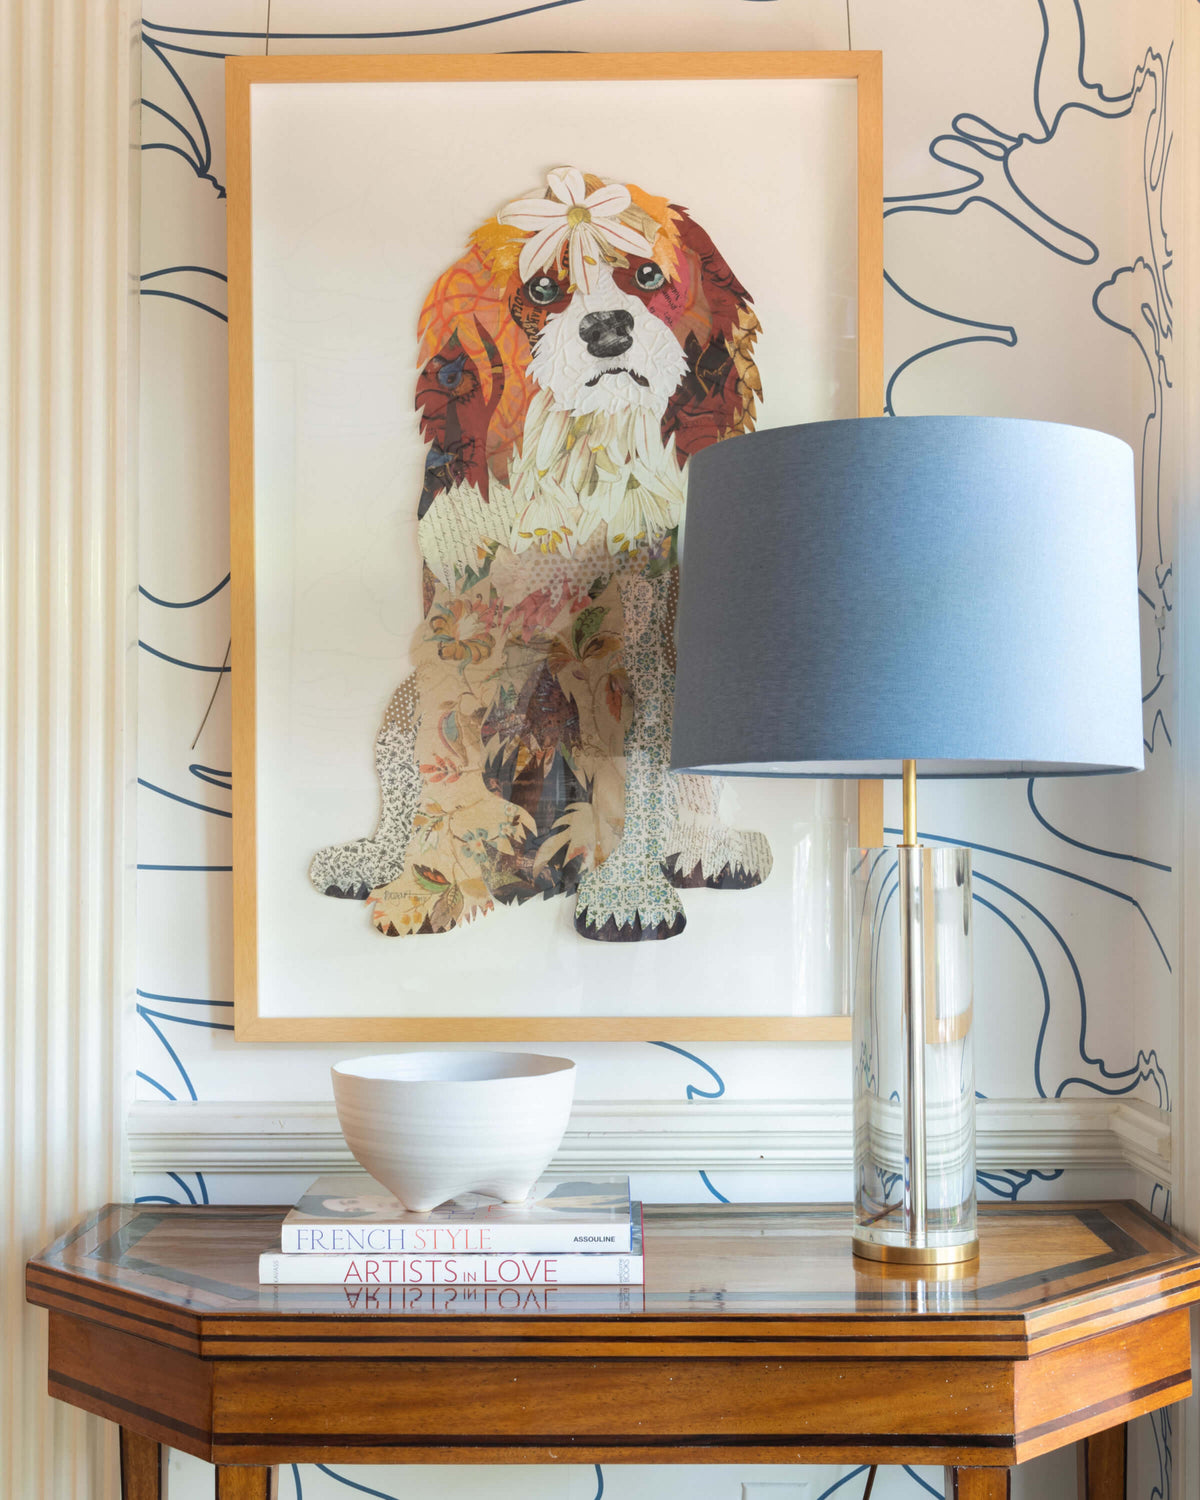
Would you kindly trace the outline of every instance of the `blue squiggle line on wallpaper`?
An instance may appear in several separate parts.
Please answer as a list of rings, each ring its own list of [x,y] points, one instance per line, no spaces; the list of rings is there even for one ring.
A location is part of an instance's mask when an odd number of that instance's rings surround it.
[[[154,1088],[172,1102],[177,1102],[177,1096],[158,1081],[140,1069],[136,1071],[136,1076]]]
[[[1170,973],[1172,966],[1154,927],[1144,909],[1135,897],[1094,879],[1038,859],[993,846],[985,845],[944,835],[921,831],[917,836],[925,841],[969,848],[981,853],[992,854],[1034,867],[1093,888],[1129,904],[1141,915]],[[901,830],[888,827],[885,832],[898,836]]]
[[[191,600],[175,602],[162,599],[155,596],[139,584],[138,593],[151,602],[162,607],[172,609],[182,609],[193,608],[207,602],[215,596],[230,583],[231,574],[227,573],[223,579],[213,588],[203,595]]]
[[[1163,65],[1163,57],[1149,48],[1129,90],[1119,95],[1108,96],[1100,85],[1089,84],[1084,74],[1085,26],[1078,0],[1072,0],[1078,39],[1076,77],[1085,94],[1094,94],[1106,108],[1076,97],[1061,104],[1051,121],[1047,121],[1042,102],[1045,65],[1051,39],[1051,23],[1046,0],[1037,0],[1044,33],[1034,75],[1034,105],[1043,133],[1009,132],[967,111],[953,116],[950,132],[935,137],[927,150],[933,160],[968,179],[957,186],[927,192],[885,196],[885,215],[908,212],[928,212],[955,216],[975,201],[997,212],[1053,253],[1081,264],[1093,264],[1099,255],[1098,246],[1085,234],[1073,230],[1039,208],[1018,185],[1013,174],[1011,157],[1021,146],[1050,144],[1067,114],[1075,109],[1103,118],[1123,118],[1131,112],[1148,77],[1155,77],[1149,64]],[[964,159],[969,152],[1000,169],[1013,199],[1033,215],[1032,224],[979,189],[989,176],[984,165],[968,165]],[[1060,231],[1061,237],[1057,242],[1039,229]],[[961,199],[954,208],[939,206],[946,199]]]
[[[1100,258],[1095,241],[1044,212],[1018,185],[1012,164],[1020,149],[1049,146],[1070,113],[1081,112],[1107,121],[1129,118],[1147,89],[1153,93],[1143,140],[1143,195],[1148,250],[1130,265],[1121,266],[1092,291],[1092,311],[1103,323],[1135,340],[1149,374],[1152,394],[1141,439],[1141,503],[1138,519],[1138,566],[1142,568],[1145,516],[1153,509],[1158,559],[1155,574],[1162,609],[1142,590],[1159,636],[1159,660],[1170,602],[1166,599],[1162,523],[1163,394],[1170,386],[1165,350],[1173,334],[1173,303],[1167,275],[1174,262],[1164,217],[1164,181],[1173,141],[1166,106],[1172,49],[1164,54],[1148,46],[1126,90],[1114,94],[1086,78],[1086,28],[1080,0],[1037,0],[1043,33],[1034,70],[1033,97],[1040,132],[1005,130],[968,111],[953,116],[950,131],[936,136],[927,149],[931,159],[964,179],[953,187],[886,197],[885,215],[920,213],[957,215],[974,203],[996,212],[1053,254],[1075,264],[1092,265]],[[933,307],[908,294],[889,274],[887,284],[907,302],[952,324],[982,327],[991,331],[940,340],[917,351],[891,372],[887,386],[885,411],[895,414],[894,394],[898,377],[921,360],[952,347],[973,342],[1010,343],[997,326]],[[1050,66],[1052,46],[1062,63],[1073,43],[1074,79],[1062,84]],[[1144,743],[1147,753],[1156,754],[1159,726],[1168,745],[1172,744],[1169,726],[1159,710]],[[1133,327],[1121,313],[1124,284],[1131,279],[1143,285],[1129,289],[1138,313]],[[1058,84],[1066,95],[1053,111],[1047,107],[1047,91]]]
[[[198,1200],[195,1195],[180,1175],[173,1171],[169,1171],[165,1174],[183,1191],[189,1203],[195,1206],[199,1200],[207,1204],[209,1200],[206,1186],[201,1173],[196,1173],[197,1178],[201,1189],[202,1199]]]
[[[676,1045],[663,1041],[652,1041],[650,1044],[673,1052],[695,1063],[709,1073],[718,1086],[715,1090],[705,1090],[696,1085],[690,1084],[686,1085],[686,1097],[690,1103],[697,1098],[716,1099],[721,1098],[725,1091],[725,1083],[715,1068],[696,1055]],[[715,1199],[723,1203],[730,1202],[713,1185],[705,1171],[701,1170],[699,1175],[703,1184]]]
[[[207,1006],[231,1008],[235,1005],[233,1001],[210,1000],[202,998],[186,997],[150,992],[137,988],[136,993],[140,998],[161,1003],[172,1003],[188,1005]]]
[[[186,264],[166,267],[140,274],[138,281],[142,282],[170,274],[191,272],[207,275],[227,283],[228,278],[225,273],[212,268],[199,265]]]
[[[1156,748],[1157,734],[1160,727],[1168,745],[1173,745],[1173,741],[1166,724],[1162,711],[1157,710],[1152,723],[1150,737],[1142,740],[1147,753],[1153,754]]]
[[[216,788],[227,791],[231,790],[232,771],[227,771],[202,765],[198,763],[193,763],[188,766],[189,773],[201,781]]]
[[[145,789],[194,809],[226,818],[232,818],[231,812],[192,800],[158,786],[138,776],[137,784]]]
[[[175,1015],[138,1003],[136,1009],[138,1016],[145,1022],[161,1044],[173,1063],[193,1102],[198,1096],[190,1076],[178,1053],[156,1021],[160,1021],[210,1030],[232,1032],[235,1028],[229,1024]],[[153,1078],[146,1079],[164,1093],[169,1092]],[[217,1005],[228,1005],[232,1002],[211,1002]],[[181,1003],[203,1003],[186,1000]],[[164,1001],[175,997],[162,997]],[[139,997],[144,992],[138,990]]]
[[[190,153],[168,142],[146,142],[141,145],[141,151],[165,150],[179,156],[187,162],[198,178],[211,184],[220,198],[225,198],[225,188],[211,172],[212,161],[211,142],[202,114],[193,96],[166,54],[168,50],[179,51],[184,50],[157,41],[145,31],[151,23],[143,21],[141,37],[144,46],[160,61],[183,95],[199,128],[201,141],[176,117],[160,106],[144,98],[140,103],[165,119],[179,131],[192,148]],[[207,55],[223,57],[224,53]]]
[[[903,1465],[904,1472],[921,1488],[938,1500],[945,1500],[943,1492],[935,1488],[917,1474],[911,1465]]]
[[[200,1194],[199,1199],[183,1179],[177,1172],[171,1171],[165,1174],[178,1186],[184,1195],[183,1201],[165,1194],[143,1195],[134,1199],[136,1204],[160,1204],[174,1206],[180,1206],[184,1203],[197,1206],[210,1204],[210,1200],[206,1182],[202,1173],[198,1171],[194,1172]]]
[[[197,299],[182,294],[160,289],[140,288],[140,295],[144,297],[151,296],[165,298],[189,304],[209,313],[224,322],[228,322],[227,314],[221,312],[212,306]],[[153,149],[149,145],[141,149]]]
[[[906,302],[919,310],[955,324],[986,331],[947,339],[917,351],[894,368],[888,378],[885,394],[884,410],[886,415],[896,415],[892,399],[895,383],[908,368],[921,360],[942,350],[977,343],[993,343],[1012,348],[1017,346],[1018,338],[1015,326],[992,323],[942,311],[922,302],[899,286],[892,276],[885,270],[884,281]]]
[[[1141,1081],[1152,1081],[1158,1090],[1160,1107],[1169,1107],[1169,1087],[1156,1053],[1139,1051],[1135,1062],[1129,1069],[1111,1070],[1102,1059],[1089,1055],[1087,1040],[1088,1011],[1085,987],[1079,967],[1071,948],[1055,924],[1033,903],[1009,886],[976,869],[972,877],[1003,892],[1026,909],[1045,926],[1061,949],[1071,969],[1077,993],[1079,1017],[1078,1049],[1081,1060],[1088,1066],[1096,1069],[1106,1082],[1080,1077],[1067,1077],[1058,1086],[1053,1097],[1059,1098],[1070,1084],[1077,1084],[1107,1095],[1118,1096],[1131,1092]],[[1046,1097],[1041,1078],[1042,1053],[1050,1019],[1050,1009],[1046,1006],[1035,1049],[1035,1083],[1040,1097]],[[1119,1080],[1123,1086],[1114,1086]]]
[[[1049,1171],[1033,1170],[1002,1169],[994,1171],[976,1171],[976,1183],[998,1198],[1012,1202],[1018,1201],[1020,1193],[1030,1186],[1033,1181],[1054,1182],[1063,1176],[1062,1168]]]
[[[1153,401],[1143,425],[1142,454],[1142,491],[1157,493],[1161,486],[1161,441],[1157,446],[1152,488],[1145,472],[1146,454],[1152,424],[1162,416],[1162,401],[1165,390],[1174,388],[1167,374],[1163,345],[1169,334],[1163,325],[1169,322],[1169,313],[1165,319],[1159,300],[1162,295],[1155,267],[1140,255],[1132,264],[1119,267],[1110,277],[1095,288],[1092,298],[1093,311],[1102,322],[1131,339],[1139,351],[1150,379]],[[1105,312],[1101,305],[1102,298],[1128,277],[1136,281],[1142,271],[1156,300],[1152,305],[1144,292],[1139,298],[1138,311],[1152,338],[1149,350],[1136,328]],[[1159,563],[1163,561],[1161,523],[1159,519],[1157,534]],[[1139,524],[1138,547],[1139,568],[1142,560],[1142,529]]]
[[[226,873],[232,871],[232,865],[200,865],[156,863],[137,863],[136,868],[140,871]]]
[[[700,1178],[705,1187],[717,1201],[724,1204],[728,1204],[730,1200],[717,1190],[709,1178],[706,1171],[700,1169],[699,1174]]]
[[[837,1480],[818,1495],[816,1500],[828,1500],[838,1491],[853,1480],[868,1472],[870,1465],[863,1464],[854,1468],[848,1473]]]
[[[179,1019],[161,1011],[152,1011],[147,1007],[138,1005],[137,1012],[161,1043],[174,1063],[192,1099],[196,1100],[196,1092],[189,1076],[179,1056],[159,1027],[155,1024],[154,1017],[166,1020]],[[219,1001],[149,992],[138,987],[136,994],[140,1000],[147,1000],[162,1004],[173,1004],[222,1008],[233,1008],[233,1001]],[[139,1069],[136,1075],[173,1102],[178,1097],[160,1081]],[[233,1029],[228,1027],[218,1027],[216,1023],[210,1023],[213,1029]]]
[[[676,1045],[663,1041],[652,1041],[650,1044],[673,1052],[695,1063],[709,1073],[718,1086],[715,1091],[705,1090],[696,1085],[690,1084],[686,1086],[686,1096],[689,1102],[696,1098],[717,1099],[725,1093],[725,1083],[714,1067],[696,1055]]]
[[[178,1016],[150,1010],[142,1006],[137,1006],[138,1013],[142,1015],[147,1019],[154,1017],[180,1025],[199,1027],[210,1030],[231,1032],[235,1029],[232,1024],[222,1023],[197,1019],[192,1017]]]
[[[217,666],[194,663],[174,657],[158,649],[139,639],[138,644],[141,649],[154,656],[170,664],[182,667],[194,671],[208,673],[221,674],[231,672],[231,667],[225,664]]]
[[[373,1497],[377,1497],[377,1500],[396,1500],[396,1497],[349,1479],[337,1473],[325,1465],[318,1463],[313,1466],[319,1471],[343,1486]]]
[[[1150,1500],[1170,1500],[1171,1492],[1172,1453],[1170,1445],[1172,1431],[1171,1408],[1164,1408],[1157,1412],[1151,1413],[1148,1420],[1154,1441],[1156,1458],[1159,1472],[1157,1482],[1151,1487]]]
[[[466,22],[432,27],[372,32],[305,32],[213,30],[166,25],[143,19],[143,26],[158,32],[196,36],[262,40],[388,40],[448,34],[481,28],[580,3],[582,0],[543,0],[543,3]],[[191,50],[161,42],[161,45],[179,51]],[[226,54],[203,52],[195,55],[222,56]]]
[[[1075,848],[1107,858],[1134,863],[1168,873],[1172,872],[1172,866],[1132,854],[1104,849],[1083,842],[1064,833],[1049,822],[1037,807],[1034,795],[1034,790],[1036,778],[1031,777],[1027,784],[1027,799],[1029,807],[1038,823],[1054,836]]]
[[[972,895],[973,902],[988,910],[1007,926],[1021,943],[1034,967],[1041,987],[1043,1000],[1043,1018],[1034,1065],[1034,1083],[1039,1097],[1046,1097],[1040,1078],[1041,1047],[1051,1012],[1051,998],[1049,985],[1044,968],[1032,944],[1018,925],[997,906],[974,891]]]
[[[1072,1084],[1114,1097],[1130,1093],[1142,1082],[1154,1083],[1160,1107],[1170,1108],[1169,1083],[1155,1051],[1139,1050],[1135,1062],[1127,1069],[1111,1069],[1103,1059],[1089,1054],[1087,1039],[1088,1009],[1086,992],[1078,962],[1061,931],[1033,902],[1005,883],[976,868],[973,879],[1014,900],[1042,924],[1067,961],[1072,977],[1079,1017],[1077,1043],[1080,1062],[1097,1073],[1096,1078],[1072,1074],[1060,1082],[1053,1097],[1060,1097]],[[997,903],[974,890],[972,899],[1001,922],[1018,940],[1035,971],[1042,996],[1042,1016],[1034,1048],[1033,1068],[1035,1088],[1039,1097],[1048,1097],[1043,1078],[1043,1055],[1053,1015],[1051,988],[1046,966],[1029,936]],[[1041,866],[1055,873],[1082,880],[1071,873],[1008,851],[925,834],[929,841],[951,843]],[[1094,881],[1083,882],[1131,903],[1132,898]],[[887,905],[886,899],[875,923],[877,939],[882,929],[882,914]],[[870,1058],[860,1058],[859,1065],[870,1069]],[[877,909],[885,891],[882,886],[877,894]],[[896,829],[884,830],[895,835]]]
[[[143,1009],[140,1005],[137,1009],[138,1015],[144,1020],[162,1045],[173,1063],[185,1086],[192,1101],[196,1101],[198,1096],[186,1068],[168,1039],[152,1018],[152,1014]]]
[[[163,107],[143,97],[139,102],[142,107],[148,109],[162,118],[179,131],[192,148],[193,156],[189,157],[187,153],[165,143],[158,143],[155,149],[167,149],[175,151],[194,165],[202,159],[202,150],[194,135],[182,122]]]
[[[208,312],[223,323],[228,323],[228,316],[200,297],[189,297],[179,291],[167,291],[160,287],[138,287],[142,297],[167,297],[174,302],[182,302],[202,312]],[[228,276],[208,266],[164,266],[154,272],[142,272],[138,282],[156,281],[162,276],[211,276],[215,281],[228,282]],[[180,604],[168,604],[168,609],[180,609]],[[138,590],[148,598],[154,597],[145,593],[143,588]],[[163,600],[154,600],[154,603],[163,603]],[[166,113],[160,109],[159,114]]]

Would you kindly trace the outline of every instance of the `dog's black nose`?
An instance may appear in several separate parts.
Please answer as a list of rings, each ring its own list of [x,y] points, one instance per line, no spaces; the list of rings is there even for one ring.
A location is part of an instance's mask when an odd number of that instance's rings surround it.
[[[618,309],[609,311],[591,312],[582,317],[579,327],[579,334],[586,344],[589,354],[600,359],[608,359],[628,351],[633,342],[632,334],[634,319],[628,311]]]

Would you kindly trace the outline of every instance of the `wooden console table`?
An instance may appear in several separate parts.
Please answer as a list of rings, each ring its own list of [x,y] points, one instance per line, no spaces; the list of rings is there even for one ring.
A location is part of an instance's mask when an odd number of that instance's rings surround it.
[[[1191,1394],[1188,1304],[1200,1298],[1200,1252],[1132,1203],[990,1205],[980,1209],[981,1259],[965,1276],[925,1281],[852,1259],[846,1208],[714,1205],[646,1208],[646,1288],[258,1287],[257,1253],[277,1244],[282,1208],[106,1206],[27,1265],[27,1298],[49,1310],[49,1393],[121,1425],[125,1500],[161,1500],[164,1444],[214,1462],[219,1500],[267,1500],[277,1463],[899,1463],[944,1465],[953,1500],[1001,1500],[1011,1465],[1078,1441],[1082,1495],[1089,1500],[1124,1500],[1125,1421]]]

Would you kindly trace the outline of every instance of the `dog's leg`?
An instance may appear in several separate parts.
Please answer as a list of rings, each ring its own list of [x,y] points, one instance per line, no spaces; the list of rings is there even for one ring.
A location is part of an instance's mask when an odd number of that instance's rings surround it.
[[[615,849],[601,865],[583,875],[577,893],[575,927],[585,938],[614,942],[662,940],[682,933],[686,920],[680,899],[666,876],[663,864],[676,822],[675,782],[668,769],[674,690],[674,660],[669,627],[677,588],[676,571],[651,579],[638,574],[621,583],[623,597],[636,590],[639,599],[625,598],[626,637],[623,660],[633,688],[634,716],[625,741],[625,812],[623,833]],[[641,628],[628,625],[635,619]]]
[[[682,774],[675,777],[678,800],[678,819],[663,862],[673,885],[678,888],[747,889],[762,883],[770,873],[773,861],[770,846],[765,836],[759,832],[736,829],[721,821],[718,810],[725,778]]]
[[[721,819],[718,808],[726,778],[679,774],[674,777],[679,813],[668,843],[663,863],[668,877],[675,888],[748,889],[764,882],[772,870],[773,858],[769,843],[763,833],[732,828]],[[676,586],[667,594],[670,617],[666,628],[667,638],[673,642],[678,591]]]
[[[403,868],[422,785],[415,752],[418,723],[416,677],[413,673],[397,688],[390,701],[375,741],[375,765],[381,791],[381,812],[375,836],[325,848],[315,855],[309,867],[310,882],[324,895],[365,901],[370,891],[391,881]]]

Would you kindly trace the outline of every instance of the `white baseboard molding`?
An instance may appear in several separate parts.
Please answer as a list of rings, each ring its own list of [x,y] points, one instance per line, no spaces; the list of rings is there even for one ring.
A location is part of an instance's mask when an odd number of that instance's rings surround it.
[[[670,1172],[704,1170],[849,1171],[853,1163],[850,1101],[577,1101],[564,1142],[550,1170],[593,1173]],[[331,1103],[137,1103],[127,1120],[133,1172],[191,1171],[250,1174],[311,1174],[354,1166]],[[1168,1188],[1171,1183],[1171,1122],[1168,1114],[1143,1103],[1110,1099],[986,1100],[978,1103],[977,1158],[980,1169],[1137,1169]]]

